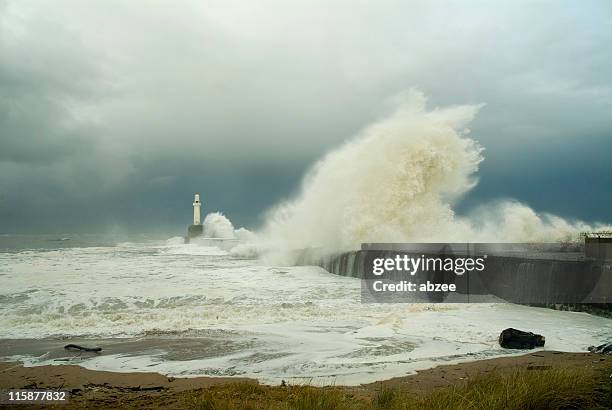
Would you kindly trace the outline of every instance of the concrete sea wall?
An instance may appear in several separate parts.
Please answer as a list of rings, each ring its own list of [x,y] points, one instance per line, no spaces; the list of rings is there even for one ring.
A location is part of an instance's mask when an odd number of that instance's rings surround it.
[[[504,300],[519,303],[553,308],[563,310],[579,310],[609,316],[612,311],[612,260],[607,258],[612,254],[606,247],[603,251],[599,246],[596,257],[564,257],[564,254],[530,258],[489,255],[487,261],[487,270],[481,273],[474,272],[470,275],[469,286],[459,280],[456,292],[483,295],[493,295]],[[298,265],[316,265],[334,274],[364,279],[365,262],[369,252],[376,252],[377,257],[393,257],[398,251],[383,251],[359,250],[330,255],[321,255],[314,251],[305,250],[299,254]],[[413,255],[418,256],[420,252]]]

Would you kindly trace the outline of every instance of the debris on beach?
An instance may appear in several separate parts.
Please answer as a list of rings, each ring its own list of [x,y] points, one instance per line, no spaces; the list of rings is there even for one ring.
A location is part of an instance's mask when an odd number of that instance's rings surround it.
[[[86,347],[74,344],[69,344],[64,346],[65,351],[66,350],[78,350],[88,352],[101,352],[103,348],[97,347],[92,347],[94,348]]]
[[[609,343],[605,343],[598,346],[590,346],[589,345],[588,350],[593,353],[606,354],[612,354],[612,342],[607,342]]]

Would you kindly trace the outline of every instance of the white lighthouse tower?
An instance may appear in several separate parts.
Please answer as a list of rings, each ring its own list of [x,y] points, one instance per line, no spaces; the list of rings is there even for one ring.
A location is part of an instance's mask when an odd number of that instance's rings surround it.
[[[203,226],[201,222],[201,205],[200,196],[197,192],[194,197],[193,206],[193,224],[188,227],[187,237],[185,237],[185,242],[189,243],[190,238],[194,238],[203,234]]]
[[[200,206],[201,208],[200,196],[197,192],[194,197],[193,208],[193,225],[201,225],[201,221]]]

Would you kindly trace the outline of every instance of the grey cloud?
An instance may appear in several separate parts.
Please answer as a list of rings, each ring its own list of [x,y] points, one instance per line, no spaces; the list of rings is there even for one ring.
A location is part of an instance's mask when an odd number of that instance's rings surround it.
[[[71,111],[71,107],[91,100],[96,92],[95,86],[89,81],[97,75],[89,52],[75,43],[74,38],[58,23],[43,21],[33,27],[22,27],[23,31],[14,27],[25,23],[17,17],[12,21],[11,16],[4,14],[0,20],[0,131],[1,139],[0,161],[8,161],[38,165],[48,164],[90,151],[94,142],[85,137],[92,129]],[[9,8],[4,4],[5,14]]]
[[[54,219],[46,222],[45,229],[113,224],[148,225],[161,218],[177,218],[170,223],[182,227],[180,217],[169,217],[195,189],[206,193],[211,207],[227,211],[242,224],[256,224],[262,211],[293,191],[307,166],[383,113],[391,96],[413,86],[429,95],[432,105],[487,103],[472,126],[473,134],[487,149],[481,184],[466,203],[507,195],[536,204],[537,210],[560,209],[554,204],[564,197],[563,214],[588,219],[605,219],[604,208],[585,207],[550,187],[549,200],[539,198],[539,187],[558,168],[554,152],[561,156],[580,138],[585,159],[612,133],[612,81],[607,73],[612,72],[612,11],[605,1],[572,2],[544,1],[518,2],[450,2],[434,5],[429,2],[258,2],[198,1],[157,3],[106,1],[0,1],[0,199],[0,231],[20,229],[27,220],[40,227],[43,217],[27,205],[36,195]],[[587,160],[572,165],[576,175],[591,175],[592,188],[580,195],[593,199],[605,190],[605,178],[592,179],[598,172],[612,174],[612,165],[591,166]],[[528,148],[534,163],[542,164],[524,175],[512,166],[526,156],[520,145]],[[523,187],[504,192],[499,183],[510,178]],[[80,210],[87,203],[94,217]]]

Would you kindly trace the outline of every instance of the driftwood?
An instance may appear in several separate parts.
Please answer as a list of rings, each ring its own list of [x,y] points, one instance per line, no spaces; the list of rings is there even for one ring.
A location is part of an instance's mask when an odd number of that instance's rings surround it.
[[[64,345],[64,349],[69,350],[78,350],[88,352],[101,352],[103,348],[97,347],[90,348],[88,347],[84,347],[79,345],[73,344],[69,344],[65,346]]]

